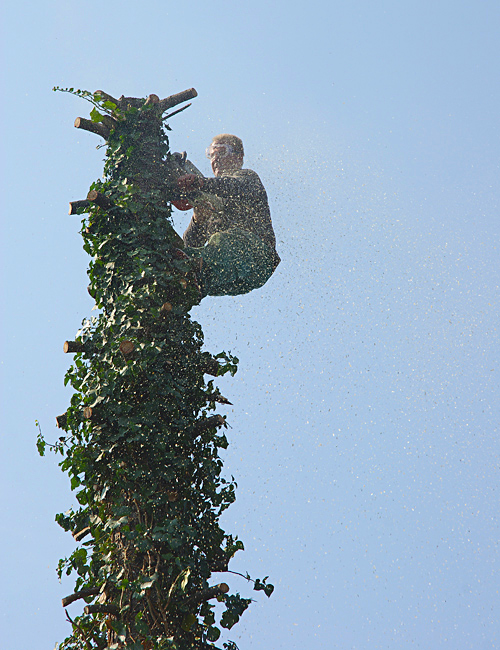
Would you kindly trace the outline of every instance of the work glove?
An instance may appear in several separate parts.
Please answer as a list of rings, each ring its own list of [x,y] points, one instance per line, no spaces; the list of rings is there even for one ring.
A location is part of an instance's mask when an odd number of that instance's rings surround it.
[[[178,210],[182,211],[186,211],[191,209],[194,207],[186,200],[179,200],[175,201],[172,201],[172,205],[174,205]]]

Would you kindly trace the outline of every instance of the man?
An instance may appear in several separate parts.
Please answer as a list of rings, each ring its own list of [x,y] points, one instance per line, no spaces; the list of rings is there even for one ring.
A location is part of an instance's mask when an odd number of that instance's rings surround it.
[[[235,135],[222,134],[215,137],[207,151],[215,178],[210,178],[189,174],[180,177],[176,182],[189,203],[176,202],[181,209],[188,209],[190,198],[196,203],[191,220],[183,236],[185,244],[184,252],[194,260],[200,260],[197,275],[203,296],[237,295],[246,293],[265,284],[281,261],[276,251],[276,241],[272,225],[266,191],[256,173],[248,169],[242,169],[244,153],[242,140]]]

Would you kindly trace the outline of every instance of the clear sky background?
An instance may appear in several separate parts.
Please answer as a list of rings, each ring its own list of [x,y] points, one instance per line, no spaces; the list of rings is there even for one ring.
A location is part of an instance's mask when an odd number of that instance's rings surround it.
[[[224,526],[246,542],[232,568],[270,579],[277,589],[269,601],[232,575],[230,585],[257,600],[229,635],[244,650],[328,650],[487,649],[500,647],[499,544],[499,170],[499,75],[500,5],[497,0],[381,0],[265,2],[143,0],[139,3],[54,0],[33,3],[9,1],[2,8],[2,274],[1,389],[0,648],[7,650],[51,650],[70,630],[59,599],[72,592],[73,580],[57,583],[56,562],[74,549],[74,540],[54,523],[54,516],[76,502],[54,456],[37,456],[35,418],[49,442],[58,437],[54,416],[64,412],[71,396],[62,379],[71,360],[61,349],[92,311],[77,217],[67,216],[68,201],[85,198],[90,183],[101,175],[103,155],[99,137],[72,128],[76,116],[88,117],[89,103],[51,90],[54,85],[136,96],[167,95],[195,86],[199,94],[190,109],[172,119],[171,149],[183,151],[208,174],[204,151],[215,133],[230,132],[242,136],[247,150],[245,165],[258,171],[268,191],[282,263],[266,287],[240,298],[206,298],[193,315],[203,326],[208,351],[228,350],[240,358],[239,374],[218,384],[235,406],[221,408],[231,425],[224,470],[238,481],[237,502],[225,513]],[[189,215],[177,213],[176,223],[182,232]]]

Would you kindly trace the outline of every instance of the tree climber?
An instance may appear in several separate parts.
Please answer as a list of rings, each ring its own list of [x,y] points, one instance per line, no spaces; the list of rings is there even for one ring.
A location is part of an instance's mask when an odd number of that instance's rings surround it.
[[[184,251],[193,261],[197,260],[197,277],[201,287],[202,296],[240,295],[260,287],[266,283],[280,262],[276,249],[276,243],[266,191],[258,175],[250,169],[242,169],[244,153],[242,140],[236,136],[228,134],[215,136],[207,152],[215,178],[208,178],[195,174],[184,174],[177,179],[177,184],[185,200],[172,203],[182,211],[194,207],[192,218],[183,236],[185,246]]]

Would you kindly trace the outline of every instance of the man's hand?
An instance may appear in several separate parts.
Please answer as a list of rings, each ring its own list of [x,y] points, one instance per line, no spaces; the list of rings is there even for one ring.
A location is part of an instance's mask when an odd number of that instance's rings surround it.
[[[177,183],[178,187],[184,192],[189,193],[198,190],[202,190],[204,183],[204,178],[193,174],[188,174],[178,178]]]

